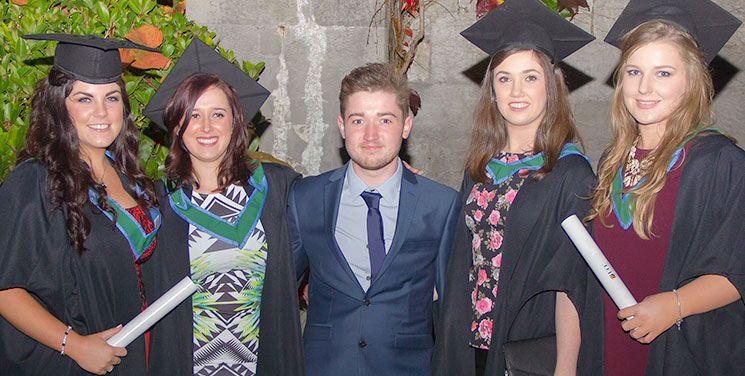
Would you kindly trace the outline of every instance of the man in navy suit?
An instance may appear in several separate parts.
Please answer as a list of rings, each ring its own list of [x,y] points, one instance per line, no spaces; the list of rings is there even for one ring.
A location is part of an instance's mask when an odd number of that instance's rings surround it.
[[[413,173],[404,167],[398,155],[402,141],[409,136],[413,120],[409,113],[409,90],[405,78],[389,66],[370,64],[354,70],[343,79],[340,95],[341,114],[337,123],[351,161],[341,168],[297,182],[291,191],[288,211],[298,278],[309,267],[309,305],[304,337],[307,376],[428,375],[433,344],[433,289],[442,295],[445,271],[461,203],[455,190]]]

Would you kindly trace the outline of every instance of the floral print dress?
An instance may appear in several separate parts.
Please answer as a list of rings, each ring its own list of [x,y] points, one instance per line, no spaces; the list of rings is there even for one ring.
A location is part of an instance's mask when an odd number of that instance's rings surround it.
[[[473,263],[469,270],[469,280],[473,285],[471,300],[474,314],[471,329],[472,335],[468,343],[473,347],[484,349],[489,349],[493,322],[489,315],[496,301],[503,248],[504,229],[510,207],[527,176],[525,171],[520,171],[497,185],[490,183],[475,183],[465,203],[465,223],[472,237],[472,257]],[[527,154],[500,152],[494,157],[499,160],[508,163],[524,158]]]

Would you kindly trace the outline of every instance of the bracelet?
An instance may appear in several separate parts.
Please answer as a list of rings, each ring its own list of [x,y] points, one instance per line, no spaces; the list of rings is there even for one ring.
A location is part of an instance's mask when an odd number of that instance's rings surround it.
[[[677,326],[678,330],[681,330],[681,325],[683,321],[681,305],[678,293],[676,289],[674,289],[671,291],[675,294],[678,308],[678,316],[675,323]]]
[[[65,349],[66,343],[68,336],[69,333],[72,328],[72,327],[68,325],[65,331],[65,332],[64,336],[62,340],[61,347],[60,356],[64,356],[65,354]]]

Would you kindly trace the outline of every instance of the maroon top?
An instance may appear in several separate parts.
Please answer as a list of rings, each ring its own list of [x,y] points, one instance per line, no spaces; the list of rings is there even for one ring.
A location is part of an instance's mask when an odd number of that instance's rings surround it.
[[[605,217],[605,222],[612,228],[605,228],[597,218],[593,223],[593,235],[598,245],[638,302],[642,301],[645,297],[658,293],[659,285],[665,259],[666,251],[671,231],[678,186],[682,170],[681,166],[687,147],[679,160],[667,175],[667,179],[662,189],[658,194],[655,204],[652,231],[654,235],[650,240],[643,240],[636,234],[632,226],[625,231],[620,225],[614,212]],[[621,327],[621,322],[617,317],[618,309],[606,292],[604,296],[604,367],[606,376],[644,375],[649,346],[632,339]],[[650,151],[638,149],[636,155],[638,159],[644,158]]]

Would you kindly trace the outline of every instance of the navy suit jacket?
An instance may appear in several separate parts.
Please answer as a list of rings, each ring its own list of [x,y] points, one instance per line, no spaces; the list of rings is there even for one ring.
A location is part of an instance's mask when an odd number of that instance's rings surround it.
[[[438,295],[442,296],[446,267],[461,203],[455,190],[403,169],[396,229],[392,244],[377,275],[366,292],[362,289],[334,239],[336,222],[346,166],[314,177],[305,178],[293,185],[288,202],[288,215],[298,278],[310,265],[309,288],[309,306],[304,336],[307,376],[343,375],[347,376],[388,375],[429,375],[433,338],[433,288],[437,285]]]

